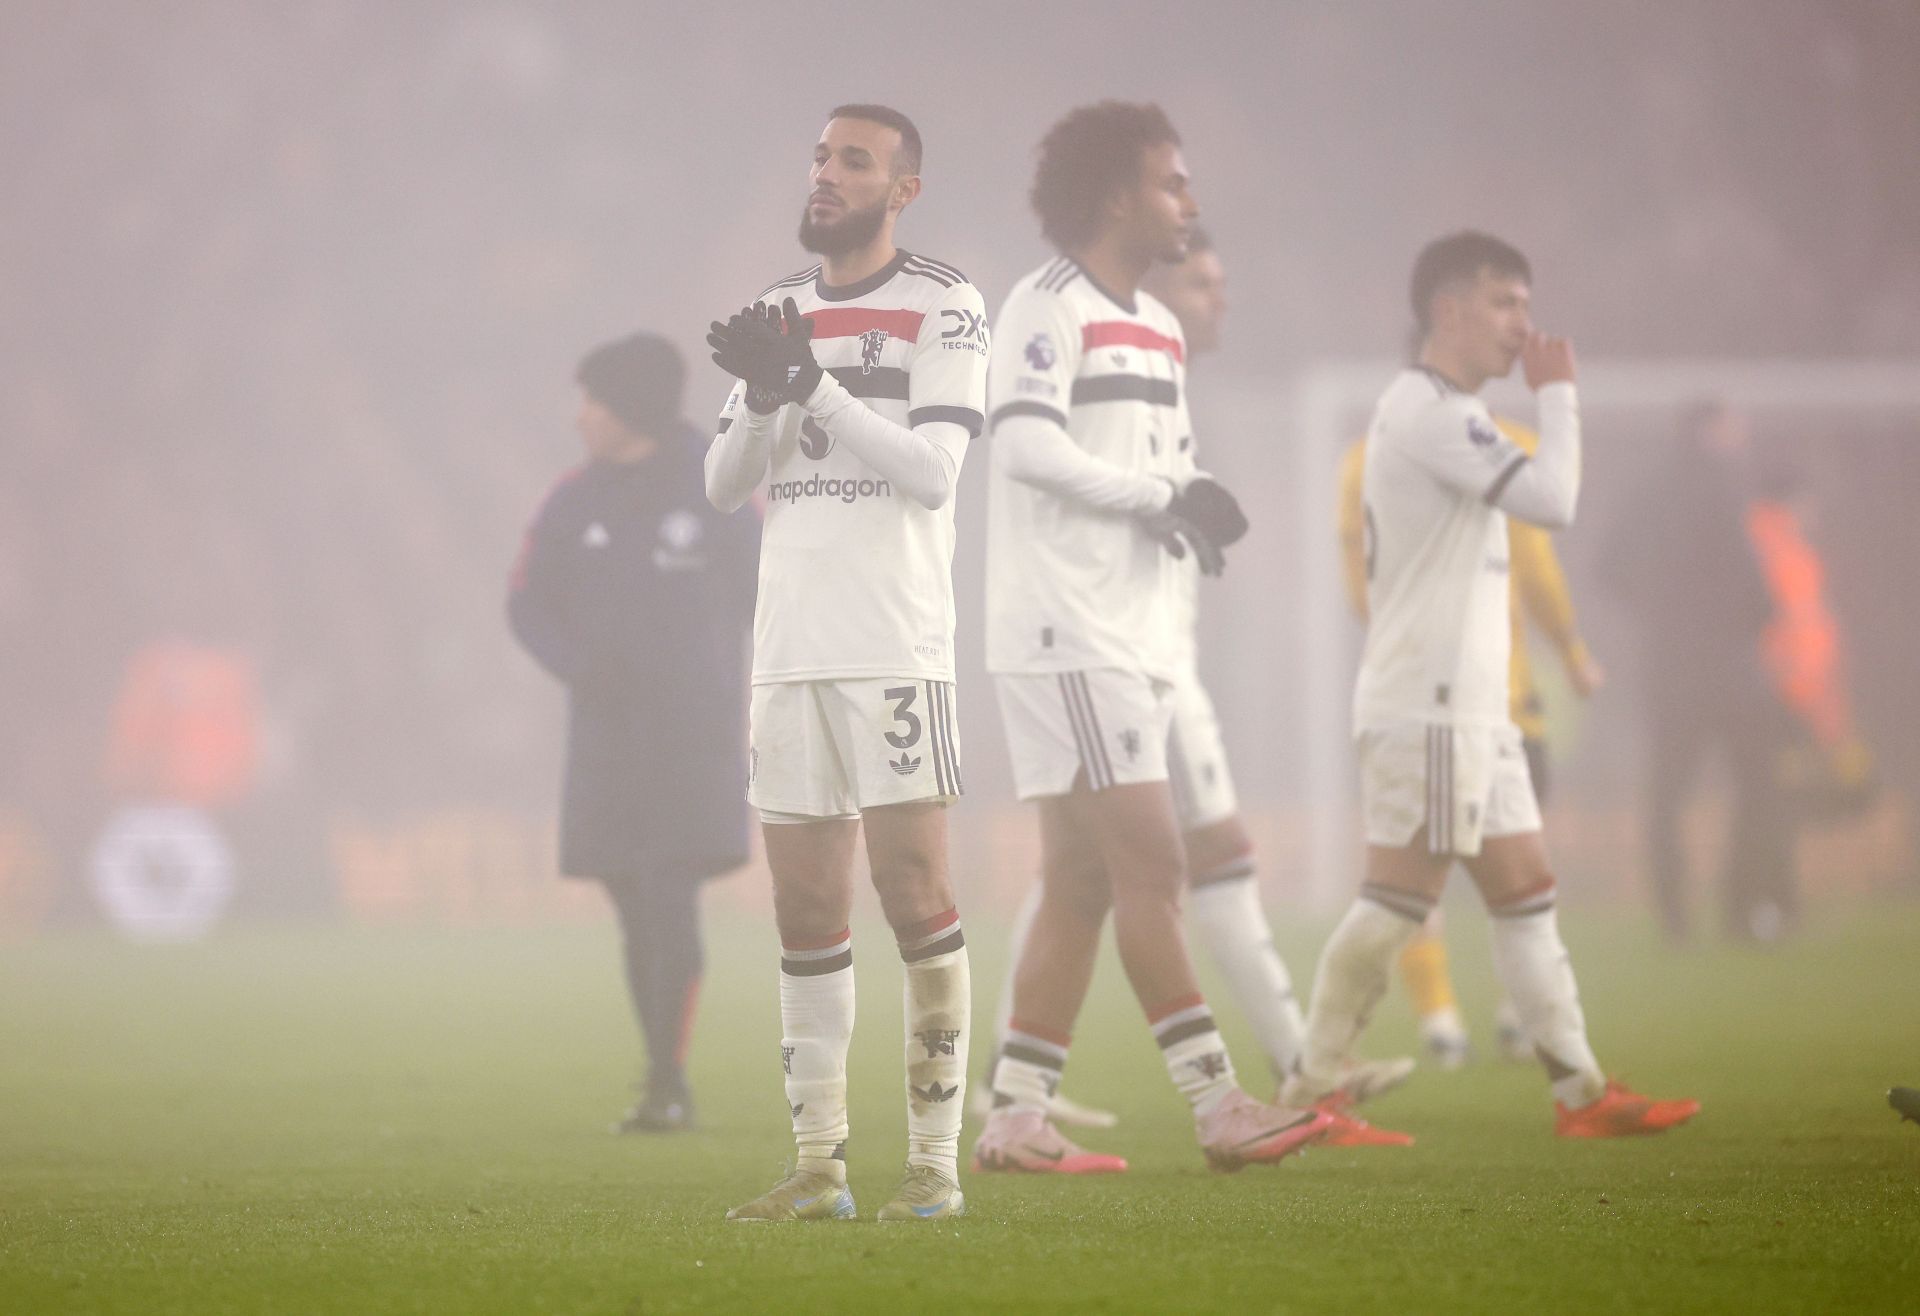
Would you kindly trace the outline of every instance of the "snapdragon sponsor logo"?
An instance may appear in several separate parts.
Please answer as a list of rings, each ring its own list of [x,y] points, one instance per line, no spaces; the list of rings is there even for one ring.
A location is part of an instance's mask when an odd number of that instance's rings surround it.
[[[823,477],[816,475],[803,480],[775,481],[768,484],[767,498],[769,503],[790,502],[817,498],[836,499],[848,504],[870,497],[892,497],[890,481],[884,480]]]

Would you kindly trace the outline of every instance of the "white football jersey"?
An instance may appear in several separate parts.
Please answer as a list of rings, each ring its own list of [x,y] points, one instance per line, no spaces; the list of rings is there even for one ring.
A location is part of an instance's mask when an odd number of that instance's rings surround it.
[[[1003,438],[990,454],[987,596],[987,665],[996,673],[1037,673],[1116,667],[1166,679],[1173,675],[1172,610],[1176,573],[1187,570],[1131,517],[1075,503],[1009,476]],[[1192,441],[1185,399],[1185,345],[1177,320],[1162,303],[1140,291],[1131,305],[1103,291],[1076,262],[1062,256],[1017,283],[998,317],[988,389],[990,425],[1026,414],[1055,422],[1086,453],[1118,468],[1173,479],[1181,473],[1181,445]]]
[[[955,538],[953,499],[932,511],[904,494],[825,432],[796,404],[787,404],[777,417],[770,468],[763,489],[765,509],[754,633],[753,683],[890,676],[953,682],[955,611],[951,574]],[[939,421],[962,426],[969,441],[982,431],[989,340],[983,300],[961,273],[942,263],[902,251],[886,267],[857,284],[835,288],[822,283],[818,266],[777,283],[760,296],[774,305],[790,296],[813,325],[814,357],[853,396],[886,419],[909,428]],[[737,382],[720,414],[719,431],[724,434],[744,407],[745,383]]]
[[[1379,400],[1369,427],[1363,476],[1369,624],[1354,700],[1356,732],[1407,722],[1495,726],[1509,724],[1510,615],[1507,515],[1496,505],[1509,480],[1526,464],[1527,454],[1498,430],[1485,403],[1434,372],[1415,367],[1399,372]]]

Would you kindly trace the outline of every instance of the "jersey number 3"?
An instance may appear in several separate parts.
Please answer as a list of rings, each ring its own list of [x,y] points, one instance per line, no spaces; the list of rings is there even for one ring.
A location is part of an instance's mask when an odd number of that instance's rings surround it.
[[[905,727],[904,734],[896,731],[885,732],[885,738],[894,748],[904,750],[916,745],[922,733],[921,719],[911,711],[919,689],[913,686],[889,688],[883,691],[883,697],[893,702],[893,719],[896,724]]]

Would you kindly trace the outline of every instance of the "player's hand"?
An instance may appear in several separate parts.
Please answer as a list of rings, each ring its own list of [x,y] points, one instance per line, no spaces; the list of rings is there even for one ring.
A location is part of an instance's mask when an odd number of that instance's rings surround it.
[[[729,373],[752,384],[764,383],[761,357],[765,354],[767,337],[778,334],[777,313],[761,302],[738,311],[724,323],[711,321],[707,338],[714,362]]]
[[[1219,576],[1224,572],[1224,552],[1207,527],[1198,524],[1183,513],[1179,505],[1182,493],[1179,486],[1173,484],[1173,494],[1167,507],[1137,514],[1137,519],[1148,536],[1156,541],[1175,559],[1184,560],[1190,550],[1202,575]],[[1201,504],[1212,515],[1218,515],[1218,508],[1207,503],[1208,496],[1203,494]],[[1246,527],[1241,517],[1241,533]]]
[[[1236,499],[1213,477],[1200,472],[1177,488],[1166,511],[1197,528],[1217,549],[1223,549],[1239,541],[1248,530],[1248,521]]]
[[[788,380],[786,391],[789,401],[803,401],[814,392],[824,373],[812,351],[813,322],[801,314],[794,299],[786,298],[778,315],[783,322],[782,351],[780,361]]]
[[[766,387],[769,377],[761,371],[760,362],[766,337],[778,334],[778,313],[761,302],[738,311],[726,323],[711,322],[707,340],[713,349],[712,360],[723,369],[746,382],[745,400],[749,409],[759,415],[767,415],[778,410],[785,400],[779,388]]]
[[[1529,389],[1537,391],[1549,384],[1561,382],[1574,382],[1576,375],[1574,352],[1570,339],[1545,334],[1536,330],[1529,335],[1521,350],[1521,358],[1525,380]]]
[[[1604,668],[1581,646],[1572,651],[1567,657],[1566,670],[1572,688],[1581,698],[1589,698],[1604,686],[1607,678]]]
[[[1184,560],[1191,550],[1202,576],[1220,576],[1224,570],[1224,552],[1195,526],[1168,511],[1163,510],[1143,514],[1138,518],[1146,534],[1155,540],[1176,560]]]

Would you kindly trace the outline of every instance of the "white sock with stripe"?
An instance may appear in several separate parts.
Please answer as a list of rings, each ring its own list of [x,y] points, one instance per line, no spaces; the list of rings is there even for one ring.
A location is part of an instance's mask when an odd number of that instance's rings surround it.
[[[1066,1037],[1049,1035],[1014,1018],[1006,1029],[993,1073],[993,1103],[995,1111],[1004,1110],[1035,1113],[1044,1117],[1049,1102],[1057,1090],[1067,1056],[1069,1041]]]
[[[1337,1089],[1357,1038],[1388,988],[1395,959],[1430,915],[1434,902],[1413,894],[1368,883],[1327,941],[1316,971],[1296,1089],[1299,1100],[1316,1101]]]
[[[1150,1012],[1149,1023],[1173,1083],[1188,1100],[1196,1122],[1209,1113],[1220,1100],[1237,1087],[1231,1058],[1204,1001],[1197,995],[1170,1002]]]
[[[913,928],[898,943],[905,968],[904,1001],[906,1072],[908,1104],[908,1164],[933,1167],[957,1182],[958,1145],[963,1114],[970,1027],[970,966],[958,914],[951,909]]]
[[[849,1134],[847,1102],[847,1055],[854,1023],[855,999],[850,933],[845,932],[825,947],[782,948],[780,983],[783,1069],[797,1151],[797,1168],[826,1172],[838,1182],[845,1183],[845,1147]]]
[[[1262,903],[1250,856],[1195,878],[1190,894],[1189,925],[1227,981],[1233,1000],[1248,1020],[1277,1077],[1283,1078],[1295,1068],[1304,1042],[1304,1020],[1289,972],[1273,944],[1271,927]]]
[[[1540,892],[1489,910],[1492,915],[1492,956],[1495,970],[1509,993],[1527,1035],[1550,1078],[1556,1099],[1571,1108],[1587,1105],[1604,1093],[1605,1078],[1590,1047],[1569,954],[1558,933],[1554,888],[1550,886]]]

